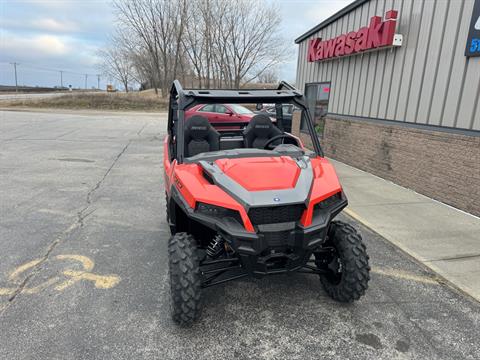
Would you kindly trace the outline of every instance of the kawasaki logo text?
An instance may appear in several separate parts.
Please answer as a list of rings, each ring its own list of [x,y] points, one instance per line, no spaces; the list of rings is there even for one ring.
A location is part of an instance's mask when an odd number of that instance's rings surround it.
[[[384,22],[380,16],[375,16],[370,19],[370,25],[348,33],[340,35],[332,39],[324,40],[317,38],[309,40],[308,51],[308,62],[319,61],[349,55],[368,50],[392,45],[395,33],[396,21],[398,13],[396,10],[389,10],[385,16]]]

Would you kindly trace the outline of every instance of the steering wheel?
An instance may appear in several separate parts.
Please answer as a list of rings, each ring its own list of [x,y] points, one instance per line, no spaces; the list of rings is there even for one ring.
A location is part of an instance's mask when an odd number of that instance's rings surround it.
[[[272,143],[277,140],[279,139],[283,139],[287,138],[294,139],[297,144],[297,146],[300,146],[299,142],[298,144],[298,139],[293,136],[289,134],[284,133],[284,134],[277,135],[269,139],[264,145],[264,149],[267,150],[273,150],[275,146],[272,146]]]

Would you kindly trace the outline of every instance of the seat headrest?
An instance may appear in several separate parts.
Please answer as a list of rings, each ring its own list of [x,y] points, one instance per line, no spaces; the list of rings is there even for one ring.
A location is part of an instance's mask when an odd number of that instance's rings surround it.
[[[205,139],[208,135],[211,126],[208,121],[208,119],[199,115],[195,115],[187,120],[186,130],[188,131],[190,137],[196,140]]]
[[[264,114],[258,114],[253,117],[252,118],[249,123],[248,128],[250,128],[257,137],[267,137],[270,133],[272,129],[274,126],[268,116]]]

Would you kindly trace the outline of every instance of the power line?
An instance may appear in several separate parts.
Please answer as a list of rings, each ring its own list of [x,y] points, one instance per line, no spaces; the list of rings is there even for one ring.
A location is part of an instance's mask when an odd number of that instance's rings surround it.
[[[22,67],[25,67],[38,70],[56,72],[60,72],[77,75],[85,75],[86,73],[77,72],[69,70],[67,70],[56,68],[44,67],[31,64],[27,63],[22,63]],[[90,76],[97,76],[97,74],[89,73],[87,74]],[[19,65],[21,64],[17,63],[15,64]],[[9,63],[12,64],[14,63]]]
[[[25,63],[11,62],[0,61],[0,64],[9,64],[14,66],[15,78],[15,85],[17,93],[18,91],[18,74],[23,70],[19,70],[19,66],[21,65],[20,69],[26,68],[27,69],[32,69],[42,71],[57,73],[59,76],[59,84],[62,89],[64,86],[65,75],[69,75],[68,74],[84,78],[84,86],[86,90],[88,87],[88,78],[91,77],[97,78],[97,88],[100,89],[101,74],[95,73],[96,74],[91,73],[79,72],[57,68],[40,66],[33,64],[29,63]],[[67,76],[68,78],[71,76]]]

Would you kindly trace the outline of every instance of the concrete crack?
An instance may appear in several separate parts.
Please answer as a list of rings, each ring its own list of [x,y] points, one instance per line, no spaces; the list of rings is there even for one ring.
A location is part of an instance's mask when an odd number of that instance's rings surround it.
[[[29,282],[41,269],[44,263],[49,259],[50,255],[56,247],[76,229],[83,227],[85,219],[93,213],[96,209],[89,211],[88,210],[92,203],[92,196],[95,191],[99,189],[106,178],[120,158],[126,151],[131,143],[131,139],[115,158],[103,176],[87,194],[86,199],[86,206],[77,213],[77,217],[74,223],[69,226],[69,227],[56,237],[54,241],[49,245],[45,253],[41,258],[39,262],[34,266],[30,272],[17,287],[15,291],[8,299],[6,306],[0,308],[0,317],[14,301],[19,294],[21,294],[24,288]]]
[[[147,123],[144,123],[144,124],[141,128],[137,133],[138,136],[140,136],[142,132],[145,128],[147,125]]]
[[[91,197],[94,192],[100,187],[108,175],[119,159],[125,152],[128,148],[131,143],[131,139],[114,159],[112,163],[103,176],[97,183],[87,194],[86,203],[87,201],[87,207],[85,207],[82,211],[81,209],[81,213],[86,210],[91,203]]]

